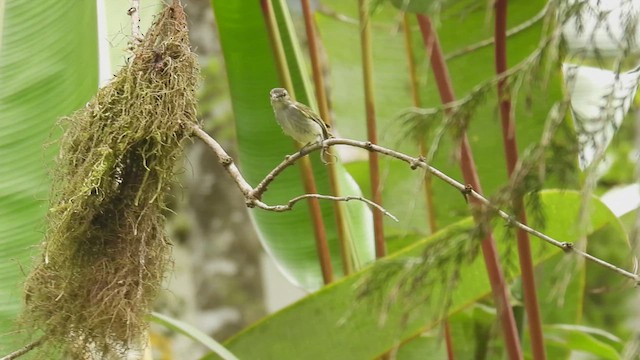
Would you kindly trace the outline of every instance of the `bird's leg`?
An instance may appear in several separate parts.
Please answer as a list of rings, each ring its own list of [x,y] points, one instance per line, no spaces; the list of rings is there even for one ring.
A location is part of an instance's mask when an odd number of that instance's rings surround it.
[[[324,144],[321,151],[321,161],[326,165],[327,165],[334,162],[326,161],[325,159],[325,155],[327,155],[327,154],[332,157],[336,160],[338,159],[337,156],[331,153],[328,146],[324,146]]]

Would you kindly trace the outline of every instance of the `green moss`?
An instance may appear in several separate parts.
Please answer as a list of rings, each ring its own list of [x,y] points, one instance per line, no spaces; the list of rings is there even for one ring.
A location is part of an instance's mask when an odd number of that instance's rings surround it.
[[[145,343],[146,315],[159,289],[170,259],[170,243],[164,232],[165,219],[162,214],[173,179],[175,162],[182,154],[181,141],[188,136],[190,127],[196,123],[195,89],[198,81],[197,61],[190,49],[184,13],[179,4],[166,8],[158,17],[146,37],[136,49],[128,64],[82,109],[61,121],[66,130],[61,140],[60,155],[54,171],[47,230],[43,244],[43,259],[28,277],[25,287],[26,306],[23,320],[26,325],[45,332],[48,348],[62,349],[72,358],[104,358],[138,348]]]

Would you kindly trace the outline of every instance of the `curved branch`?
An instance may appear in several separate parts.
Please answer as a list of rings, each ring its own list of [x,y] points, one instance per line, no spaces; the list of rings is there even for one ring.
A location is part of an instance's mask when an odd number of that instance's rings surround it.
[[[521,229],[538,238],[569,253],[573,253],[582,257],[589,261],[604,267],[632,280],[640,286],[640,275],[623,269],[616,266],[575,247],[573,243],[560,241],[528,226],[516,220],[516,217],[502,210],[468,185],[463,184],[434,167],[427,164],[423,156],[415,157],[368,142],[341,138],[330,138],[319,143],[308,146],[300,151],[287,157],[262,180],[256,188],[252,188],[242,176],[230,157],[226,153],[218,143],[199,127],[193,126],[194,134],[212,148],[227,171],[235,181],[247,200],[247,206],[256,206],[266,210],[278,211],[260,201],[259,197],[265,192],[269,184],[282,172],[289,166],[293,165],[297,160],[312,152],[328,147],[338,145],[345,145],[360,148],[389,156],[405,162],[413,169],[422,168],[445,183],[458,190],[465,196],[473,197],[480,204],[492,210],[509,225]],[[307,194],[302,196],[334,200],[333,197],[315,194]],[[361,200],[371,205],[370,201]],[[290,205],[279,205],[286,207]]]
[[[293,165],[296,161],[310,152],[309,149],[317,149],[316,145],[307,147],[291,156],[287,156],[283,162],[276,167],[254,190],[244,178],[235,164],[233,160],[224,150],[217,141],[200,128],[195,125],[192,129],[194,135],[204,141],[206,145],[210,147],[218,157],[220,163],[232,178],[245,197],[245,203],[249,208],[257,207],[265,210],[277,212],[282,212],[291,210],[296,203],[302,199],[309,198],[347,202],[353,200],[361,201],[377,209],[398,223],[398,219],[380,205],[372,201],[360,196],[335,196],[316,194],[304,194],[292,199],[285,205],[268,205],[260,200],[262,195],[266,190],[268,185],[274,180],[276,176],[289,166]]]

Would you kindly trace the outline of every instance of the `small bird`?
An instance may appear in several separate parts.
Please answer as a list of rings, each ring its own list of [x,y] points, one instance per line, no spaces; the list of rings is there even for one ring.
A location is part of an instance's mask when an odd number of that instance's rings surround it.
[[[329,126],[312,110],[308,106],[292,100],[285,88],[275,88],[270,91],[270,97],[275,116],[284,133],[290,136],[304,146],[311,145],[329,138],[334,137],[329,131]]]

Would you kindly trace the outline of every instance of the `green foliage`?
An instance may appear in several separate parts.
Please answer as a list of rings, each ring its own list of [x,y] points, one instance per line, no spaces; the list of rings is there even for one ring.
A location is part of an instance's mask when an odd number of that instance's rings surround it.
[[[374,1],[371,14],[374,43],[375,101],[381,144],[409,153],[417,152],[416,139],[428,138],[435,167],[459,179],[455,151],[461,130],[468,131],[485,191],[495,203],[508,208],[512,197],[552,186],[576,187],[574,130],[565,121],[566,105],[562,100],[557,62],[562,49],[551,29],[554,18],[545,1],[510,0],[508,28],[519,28],[509,35],[510,90],[515,104],[516,130],[523,161],[515,178],[508,182],[502,161],[497,117],[492,36],[486,3],[470,0],[444,1]],[[419,241],[428,230],[420,203],[423,177],[403,164],[383,158],[384,206],[401,219],[400,225],[385,223],[391,256],[308,297],[244,331],[227,344],[240,358],[373,358],[401,344],[398,359],[411,359],[443,351],[438,325],[446,315],[452,326],[456,350],[461,358],[501,356],[503,344],[496,337],[495,310],[486,304],[489,288],[469,218],[467,205],[457,191],[435,180],[436,212],[443,231]],[[40,239],[45,181],[40,144],[47,139],[54,118],[79,107],[96,85],[95,5],[10,1],[0,10],[0,204],[0,335],[7,333],[18,310],[20,265],[29,266],[28,248]],[[173,122],[184,114],[174,113],[170,121],[159,124],[154,103],[121,101],[133,87],[132,78],[117,77],[112,85],[74,117],[86,120],[70,126],[87,149],[77,146],[66,147],[66,153],[84,153],[75,164],[61,162],[56,174],[74,185],[65,190],[63,181],[56,182],[52,211],[54,239],[68,235],[72,242],[89,230],[92,239],[113,239],[123,245],[122,230],[108,219],[153,200],[158,202],[152,211],[124,214],[143,221],[157,242],[153,250],[166,260],[166,245],[161,234],[161,202],[185,128]],[[536,269],[550,358],[562,358],[576,349],[607,359],[619,359],[620,340],[630,333],[624,322],[631,308],[626,299],[634,291],[624,279],[611,280],[611,272],[592,265],[569,264],[560,251],[533,239]],[[268,90],[279,85],[258,1],[212,0],[226,63],[240,149],[241,172],[254,185],[294,147],[278,128],[268,103]],[[364,138],[362,83],[356,2],[324,0],[324,13],[316,18],[327,58],[326,67],[336,130],[344,137]],[[573,192],[542,191],[529,197],[529,218],[535,227],[563,241],[574,241],[589,234],[589,251],[614,263],[628,265],[626,236],[613,216],[601,203],[590,198],[589,228],[576,225],[584,198]],[[413,38],[423,109],[406,111],[410,104],[403,33],[397,31],[399,14],[391,5],[410,11],[424,11],[413,6],[430,6],[459,100],[448,115],[440,104],[419,35]],[[266,247],[295,282],[311,289],[321,284],[308,210],[301,206],[289,213],[252,212]],[[273,1],[298,100],[313,106],[306,66],[284,1]],[[79,249],[72,258],[53,261],[70,280],[85,276],[89,285],[101,286],[90,271],[74,272],[73,263],[105,263],[113,253],[105,240],[97,248],[78,242],[59,246]],[[361,264],[372,259],[370,211],[362,203],[347,203],[349,226]],[[344,195],[369,194],[367,154],[357,153],[338,172]],[[511,267],[513,305],[520,312],[522,299],[511,231],[496,221],[495,230],[504,262]],[[283,203],[304,192],[296,169],[290,169],[277,179],[263,198],[270,204]],[[331,202],[321,204],[336,270],[341,269]],[[621,144],[619,160],[605,181],[612,184],[627,176],[629,144]],[[59,291],[58,281],[47,296],[31,295],[42,322]],[[202,333],[156,314],[155,320],[215,348]],[[134,282],[131,288],[152,290],[135,316],[145,312],[164,262],[160,260],[150,282]],[[330,193],[326,170],[316,156],[312,158],[319,193]],[[133,173],[137,181],[127,191],[130,199],[116,207],[118,189],[126,187],[119,181]],[[160,73],[166,64],[154,54],[140,55]],[[138,260],[139,238],[121,249]],[[92,304],[82,300],[60,312],[69,314]],[[0,346],[17,347],[15,338],[0,336]],[[146,325],[137,323],[124,331],[138,333]],[[36,291],[47,290],[46,281],[36,281]],[[145,169],[128,166],[145,158]],[[411,20],[408,27],[417,35],[417,24]],[[103,340],[89,337],[82,340],[97,344]],[[114,334],[107,332],[104,342],[112,342]],[[99,218],[101,227],[85,221]],[[48,163],[54,147],[43,156]],[[583,322],[590,326],[562,325]],[[167,138],[157,133],[178,134]]]
[[[219,356],[224,360],[238,360],[235,356],[226,349],[219,343],[198,329],[188,324],[165,315],[154,312],[149,316],[150,320],[164,326],[188,337],[199,343],[204,345]]]
[[[604,360],[615,360],[622,359],[620,354],[622,349],[621,340],[614,335],[600,329],[576,325],[557,324],[546,326],[544,330],[545,337],[551,347],[556,347],[563,348],[567,350],[580,351]]]
[[[442,317],[461,311],[490,294],[489,284],[480,258],[476,256],[474,241],[468,235],[474,227],[470,218],[450,226],[368,267],[362,271],[326,287],[249,328],[227,342],[226,346],[240,358],[289,359],[301,358],[312,359],[341,358],[348,355],[349,359],[369,359],[378,356],[436,326]],[[577,241],[580,234],[566,224],[574,222],[578,215],[580,194],[572,191],[542,191],[541,206],[549,215],[545,227],[536,225],[541,231],[564,241]],[[625,243],[625,236],[620,224],[613,214],[598,200],[593,199],[591,204],[594,211],[589,221],[588,235],[605,228],[613,229],[609,240],[618,244]],[[535,239],[533,245],[536,264],[543,265],[564,253]],[[505,230],[501,222],[493,228],[498,236]],[[216,355],[210,354],[206,359],[214,359]],[[477,350],[471,347],[466,347],[472,352]]]
[[[31,263],[31,258],[34,254],[33,246],[42,240],[49,180],[47,174],[57,148],[44,145],[56,137],[55,122],[58,117],[68,114],[84,104],[95,92],[98,83],[96,26],[94,20],[95,2],[62,2],[55,0],[29,1],[9,1],[0,3],[0,250],[0,353],[8,352],[23,345],[18,339],[14,322],[22,303],[22,283]]]

